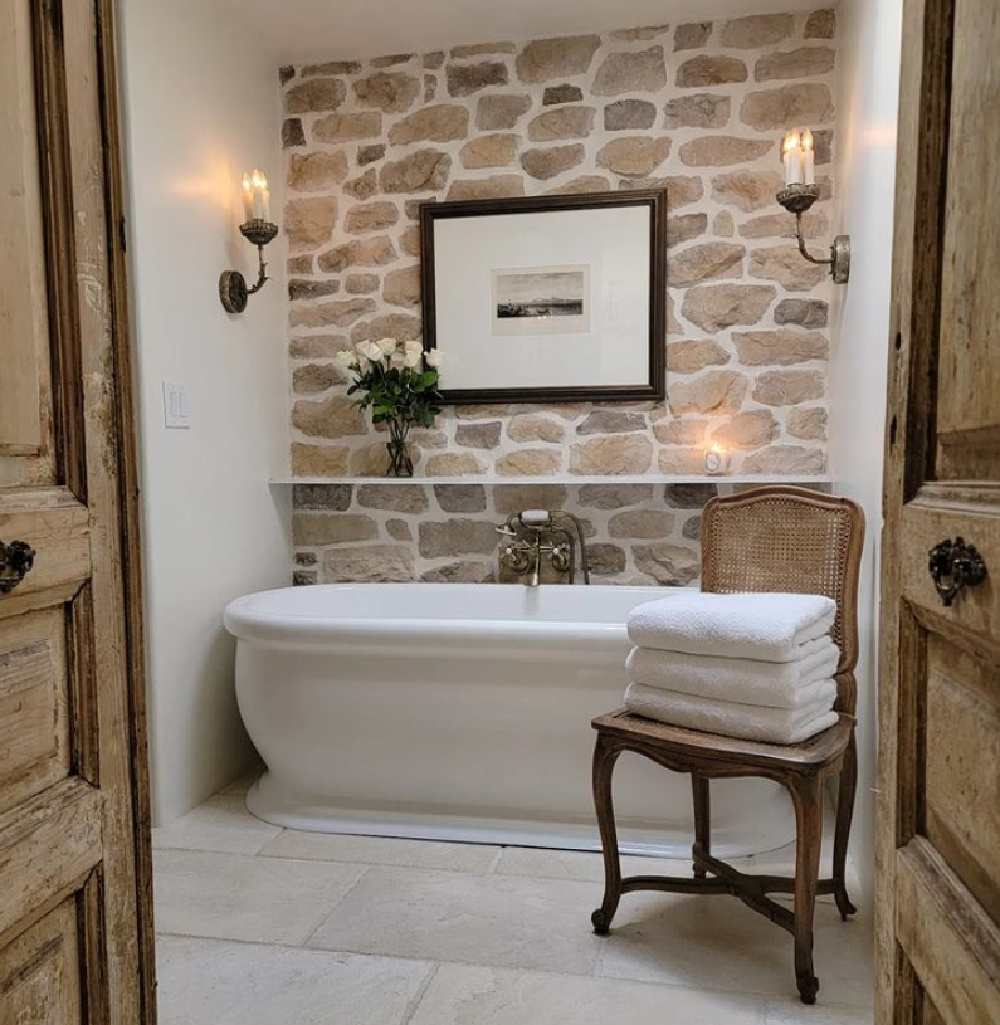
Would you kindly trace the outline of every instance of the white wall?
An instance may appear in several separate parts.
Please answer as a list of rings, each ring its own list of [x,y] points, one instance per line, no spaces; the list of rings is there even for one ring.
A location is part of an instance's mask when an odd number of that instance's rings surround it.
[[[851,852],[861,876],[864,907],[870,912],[874,888],[874,795],[877,734],[878,567],[881,525],[881,496],[888,357],[895,156],[902,0],[843,0],[839,10],[838,55],[841,83],[838,111],[838,182],[841,216],[840,230],[851,235],[852,255],[851,279],[846,288],[837,290],[833,315],[835,346],[831,361],[830,402],[831,461],[838,491],[862,503],[867,517],[867,533],[860,591],[861,654],[858,668],[860,773]]]
[[[254,271],[255,251],[238,235],[241,170],[259,165],[272,176],[274,211],[280,212],[280,111],[276,69],[258,38],[242,33],[238,19],[222,16],[215,4],[189,0],[129,0],[123,7],[134,331],[138,357],[145,541],[151,761],[155,823],[164,825],[246,770],[254,755],[237,713],[233,685],[233,644],[220,625],[226,601],[249,591],[289,583],[290,550],[284,527],[289,521],[270,494],[267,477],[286,468],[288,447],[286,367],[284,348],[284,244],[280,238],[267,249],[273,279],[240,316],[225,314],[218,299],[218,276],[227,266]],[[164,429],[161,382],[165,379],[186,384],[193,399],[193,424],[187,431]]]

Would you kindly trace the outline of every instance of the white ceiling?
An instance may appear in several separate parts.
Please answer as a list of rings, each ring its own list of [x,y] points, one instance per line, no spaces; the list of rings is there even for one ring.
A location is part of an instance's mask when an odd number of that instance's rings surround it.
[[[277,63],[286,63],[367,57],[400,52],[425,52],[466,43],[527,39],[645,25],[720,18],[820,7],[823,0],[213,0],[251,31]]]

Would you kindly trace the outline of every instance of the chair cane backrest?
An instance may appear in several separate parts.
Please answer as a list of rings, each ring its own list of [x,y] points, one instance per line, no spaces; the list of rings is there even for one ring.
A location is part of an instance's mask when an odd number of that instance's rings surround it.
[[[840,710],[855,715],[855,689],[852,672],[858,659],[857,593],[864,532],[864,516],[860,505],[850,500],[800,488],[782,485],[756,488],[734,496],[712,498],[705,506],[702,518],[702,590],[723,593],[783,592],[827,595],[838,604],[832,635],[841,652],[837,673]]]

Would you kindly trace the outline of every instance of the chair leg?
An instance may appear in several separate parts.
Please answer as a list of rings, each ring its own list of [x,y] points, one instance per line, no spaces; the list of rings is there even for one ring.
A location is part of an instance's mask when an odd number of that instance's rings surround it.
[[[621,872],[612,795],[612,783],[613,771],[620,752],[610,748],[604,736],[599,732],[594,751],[592,782],[595,805],[603,851],[605,875],[605,890],[602,906],[593,912],[591,919],[596,935],[607,935],[621,896]]]
[[[710,781],[692,772],[692,783],[695,837],[695,850],[707,854],[711,853],[710,840]],[[703,879],[707,877],[707,870],[695,860],[693,866],[693,876],[697,879]]]
[[[834,898],[843,920],[856,913],[857,909],[850,900],[847,892],[845,867],[857,784],[857,752],[855,736],[853,732],[845,756],[839,780],[839,788],[833,852],[833,878],[835,883]]]
[[[796,860],[794,925],[795,967],[797,987],[803,1004],[813,1004],[820,984],[813,971],[813,927],[819,872],[820,853],[822,841],[822,787],[818,776],[797,778],[789,784],[795,808],[797,833],[796,838]]]

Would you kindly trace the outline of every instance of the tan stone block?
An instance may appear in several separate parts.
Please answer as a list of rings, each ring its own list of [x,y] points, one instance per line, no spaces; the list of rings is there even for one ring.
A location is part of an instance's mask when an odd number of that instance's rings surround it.
[[[537,484],[499,484],[492,487],[495,511],[502,516],[507,516],[512,513],[530,509],[558,510],[566,508],[569,490],[565,485],[552,483],[541,483]]]
[[[826,456],[823,449],[788,445],[773,445],[749,456],[744,460],[743,471],[747,473],[789,474],[822,473],[826,471]]]
[[[293,302],[297,301],[312,300],[335,294],[340,290],[340,281],[333,279],[315,280],[291,278],[288,282],[288,299]]]
[[[712,278],[737,278],[743,276],[743,260],[746,254],[746,248],[738,244],[723,242],[707,242],[672,253],[668,258],[667,280],[670,286],[683,288]]]
[[[474,420],[495,419],[505,415],[510,411],[509,407],[490,403],[482,404],[469,404],[453,406],[451,412],[457,420]]]
[[[464,138],[468,135],[469,121],[469,111],[463,106],[455,104],[438,104],[424,107],[397,122],[389,131],[388,142],[394,145],[404,145],[420,142],[446,142]]]
[[[685,291],[682,306],[682,315],[703,330],[713,332],[738,325],[749,326],[757,323],[764,315],[776,295],[775,287],[767,285],[718,284],[697,286]]]
[[[633,547],[633,556],[636,567],[640,572],[651,577],[659,584],[676,586],[688,584],[697,579],[700,573],[700,556],[698,551],[663,542],[650,545],[637,545]]]
[[[812,408],[794,408],[789,410],[786,419],[786,430],[790,436],[801,439],[808,440],[827,441],[827,435],[828,415],[826,409],[819,407]]]
[[[342,186],[342,192],[362,201],[370,198],[377,192],[377,181],[375,168],[368,168],[363,174],[347,181]]]
[[[803,125],[813,126],[832,120],[834,115],[834,107],[829,87],[820,83],[798,83],[752,93],[746,96],[741,107],[740,118],[743,123],[762,131],[784,130]]]
[[[292,539],[294,545],[313,547],[339,543],[372,540],[378,537],[378,524],[370,517],[366,515],[343,513],[295,512],[292,518]]]
[[[776,325],[794,324],[806,328],[824,328],[828,325],[829,313],[829,304],[822,300],[800,299],[783,299],[776,305],[774,314]]]
[[[615,514],[610,518],[608,526],[609,535],[614,538],[656,539],[668,537],[673,529],[675,520],[673,515],[667,511],[656,509],[627,510]]]
[[[460,476],[474,474],[481,474],[485,472],[485,466],[477,457],[470,453],[439,453],[428,458],[426,466],[426,476],[442,477]]]
[[[740,361],[745,365],[756,366],[779,366],[829,358],[829,345],[827,337],[820,332],[783,329],[777,330],[746,332],[733,332],[733,338]]]
[[[511,130],[530,108],[532,101],[529,95],[509,95],[501,94],[484,96],[478,100],[476,114],[476,128],[483,131]]]
[[[617,434],[639,432],[645,432],[648,428],[647,418],[643,414],[629,411],[619,408],[600,408],[591,412],[588,417],[577,426],[576,431],[577,435],[604,434]]]
[[[542,105],[547,106],[566,103],[574,103],[582,101],[583,93],[581,87],[565,83],[560,85],[545,87],[542,98]]]
[[[645,130],[652,128],[656,118],[656,106],[648,100],[634,99],[622,99],[607,104],[604,109],[604,127],[606,131]]]
[[[434,558],[470,554],[492,554],[498,547],[499,539],[493,523],[487,520],[479,520],[468,518],[454,517],[442,522],[422,521],[418,526],[419,548],[420,555],[425,558]]]
[[[380,284],[380,279],[377,274],[367,273],[357,273],[347,275],[345,282],[345,291],[350,294],[368,294],[378,291]]]
[[[527,443],[539,441],[551,443],[561,443],[565,436],[565,428],[562,424],[545,416],[530,414],[518,414],[511,418],[507,425],[507,435],[513,441],[519,443]]]
[[[534,84],[570,76],[585,74],[590,68],[594,56],[602,43],[598,35],[582,35],[536,40],[527,44],[516,59],[517,75],[522,82]]]
[[[355,141],[365,139],[378,138],[382,132],[382,118],[378,112],[357,112],[359,113],[334,114],[316,120],[312,127],[312,135],[317,141],[333,143]]]
[[[667,248],[671,248],[705,234],[708,226],[708,218],[706,213],[677,215],[668,218],[667,225]]]
[[[730,20],[722,26],[722,46],[740,49],[757,49],[774,45],[788,38],[793,33],[795,17],[791,12],[778,14],[756,15]]]
[[[742,83],[748,79],[748,70],[745,63],[740,59],[730,56],[701,54],[683,62],[677,70],[675,83],[678,87],[693,88],[702,88],[731,83]]]
[[[289,275],[296,274],[311,274],[313,270],[313,258],[311,254],[304,254],[291,257],[286,261],[286,271]]]
[[[465,144],[460,151],[462,165],[466,170],[509,166],[513,161],[519,145],[519,135],[508,134],[492,134],[476,137]]]
[[[510,453],[501,457],[496,461],[495,468],[497,475],[502,477],[521,476],[544,476],[556,473],[562,468],[561,451],[549,449],[525,449]]]
[[[817,286],[827,278],[829,272],[825,266],[813,264],[805,260],[794,245],[752,250],[750,262],[750,276],[778,281],[789,292],[802,292],[809,291]]]
[[[591,508],[607,510],[626,508],[640,505],[653,499],[653,485],[637,484],[587,484],[580,486],[577,502],[583,508]]]
[[[659,24],[612,31],[609,36],[616,41],[632,42],[649,40],[665,34],[669,31],[669,24]]]
[[[694,413],[719,415],[736,413],[741,408],[749,386],[748,378],[734,370],[712,370],[691,379],[672,382],[668,397],[669,410],[675,415]]]
[[[357,490],[357,499],[359,507],[402,513],[417,514],[426,512],[429,507],[429,500],[426,488],[417,484],[407,483],[395,484],[379,483],[360,485]]]
[[[384,301],[390,305],[407,307],[420,305],[421,281],[419,264],[394,270],[386,274],[383,286],[382,295]]]
[[[667,81],[663,46],[654,46],[641,51],[627,52],[613,52],[607,56],[597,70],[591,90],[594,96],[618,96],[626,93],[647,92],[657,92],[666,87]]]
[[[586,156],[583,144],[576,143],[562,146],[531,149],[524,152],[521,157],[521,166],[531,177],[542,180],[547,180],[580,165]]]
[[[744,451],[750,451],[768,444],[776,438],[779,432],[779,427],[772,413],[767,410],[752,410],[739,412],[727,423],[712,432],[712,441],[733,449]]]
[[[734,206],[744,212],[751,212],[776,206],[776,195],[784,186],[783,177],[778,171],[742,169],[713,176],[712,181],[712,195],[719,202]],[[794,218],[784,214],[785,218],[794,224]]]
[[[292,154],[289,161],[286,182],[289,188],[295,191],[314,192],[331,189],[345,180],[348,174],[348,164],[346,154],[342,151],[330,152],[316,152],[301,154]]]
[[[711,21],[707,22],[688,23],[678,25],[675,31],[674,42],[674,48],[675,52],[694,49],[702,49],[707,43],[712,33],[713,25]]]
[[[293,391],[298,394],[307,394],[323,392],[336,385],[343,384],[346,380],[346,374],[337,364],[309,364],[294,369],[292,375]]]
[[[771,406],[790,406],[822,398],[825,392],[825,378],[822,372],[814,370],[776,370],[762,373],[757,379],[752,396],[755,402]]]
[[[668,292],[666,299],[666,317],[668,337],[675,336],[681,332],[681,328],[679,323],[676,318],[674,311],[674,301],[673,296]]]
[[[660,473],[667,475],[693,475],[705,472],[704,461],[704,449],[700,447],[677,447],[661,449],[658,456],[658,468]]]
[[[398,54],[391,54],[385,55],[371,59],[369,63],[371,67],[380,69],[397,66],[409,63],[414,59],[416,55],[412,53],[402,53]]]
[[[363,166],[380,161],[385,155],[387,146],[383,143],[358,146],[356,162],[359,166]]]
[[[547,142],[567,139],[586,138],[593,130],[596,111],[594,107],[578,106],[561,106],[554,109],[544,111],[529,122],[527,132],[529,140],[535,142]]]
[[[423,55],[422,63],[424,68],[432,70],[440,69],[443,65],[445,57],[444,51],[434,51]]]
[[[442,189],[447,182],[452,162],[451,156],[443,152],[432,149],[423,149],[414,152],[396,161],[387,162],[382,166],[379,179],[383,193],[411,193],[425,191],[436,191]]]
[[[772,140],[748,139],[731,136],[717,135],[701,137],[684,143],[679,150],[680,161],[689,166],[713,167],[740,164],[758,160],[772,151],[776,145]]]
[[[436,484],[434,488],[434,494],[441,509],[445,512],[481,512],[485,510],[487,505],[487,499],[485,486],[478,484]]]
[[[358,61],[348,60],[306,65],[300,70],[303,78],[320,76],[341,75],[348,75],[358,73],[361,69],[361,65]]]
[[[731,361],[731,354],[713,339],[694,339],[669,342],[667,349],[667,367],[670,372],[686,374],[696,373],[710,366],[721,366]]]
[[[397,518],[391,518],[386,521],[386,531],[393,540],[400,541],[412,541],[413,535],[409,523],[403,519]]]
[[[552,195],[575,194],[589,193],[607,191],[611,189],[611,182],[605,177],[598,175],[584,175],[575,178],[561,185],[548,190],[546,194]]]
[[[329,273],[338,273],[352,266],[381,266],[397,260],[397,254],[388,236],[377,236],[372,238],[359,239],[322,253],[318,256],[317,261],[320,270]]]
[[[668,158],[672,141],[667,137],[652,138],[641,135],[614,139],[603,146],[597,154],[597,162],[599,166],[621,175],[642,177],[650,174]]]
[[[588,560],[592,575],[598,577],[606,577],[615,576],[624,572],[626,563],[626,557],[625,550],[620,546],[607,543],[596,543],[588,546],[587,551]]]
[[[291,448],[291,467],[293,475],[304,477],[333,477],[347,475],[349,448],[338,446],[310,445],[293,441]]]
[[[519,174],[501,174],[482,179],[455,179],[450,185],[447,196],[448,200],[461,200],[524,196],[524,180]]]
[[[290,200],[284,206],[284,228],[288,239],[289,249],[291,253],[316,249],[331,238],[337,215],[337,200],[331,196],[324,196]]]
[[[419,226],[415,225],[411,225],[406,228],[400,236],[399,241],[401,251],[406,255],[417,257],[421,256],[421,238]]]
[[[366,419],[350,397],[335,395],[319,401],[300,400],[293,403],[292,416],[292,427],[311,437],[335,439],[344,437],[364,435],[368,430]]]
[[[462,59],[477,56],[500,54],[512,54],[517,52],[517,46],[512,42],[494,42],[482,44],[463,45],[454,47],[450,50],[450,56],[455,59]]]
[[[317,303],[307,306],[294,306],[289,314],[292,327],[315,327],[332,326],[341,328],[350,326],[363,316],[374,311],[377,304],[373,298],[354,298],[346,300]]]
[[[486,562],[465,560],[451,563],[425,571],[421,575],[420,580],[426,582],[463,583],[491,583],[496,582],[496,571],[492,564]]]
[[[681,446],[694,446],[703,444],[707,428],[707,422],[702,420],[674,418],[653,424],[654,435],[659,442],[666,445]]]
[[[314,78],[309,81],[303,82],[286,90],[284,97],[285,112],[290,114],[331,111],[339,107],[346,99],[346,88],[343,81],[333,78]]]
[[[506,64],[494,61],[465,65],[449,65],[446,70],[447,85],[449,94],[454,97],[464,97],[494,86],[505,86],[508,82],[508,70]]]
[[[677,97],[667,101],[664,107],[664,129],[688,128],[717,129],[725,127],[731,119],[731,98],[724,95],[705,93],[700,93]]]
[[[836,31],[836,11],[832,9],[823,9],[811,12],[806,21],[804,33],[804,39],[831,39],[835,37]]]
[[[613,475],[643,473],[647,472],[652,461],[653,445],[647,437],[639,434],[622,434],[604,437],[597,437],[575,443],[571,451],[570,473],[584,475]]]
[[[305,145],[306,141],[302,118],[295,117],[283,119],[281,132],[283,149],[287,149]]]
[[[347,234],[367,234],[371,232],[381,230],[396,224],[399,218],[399,212],[395,203],[388,201],[377,201],[355,206],[348,210],[345,216],[343,228]]]
[[[312,483],[308,484],[294,484],[292,493],[294,511],[310,510],[324,512],[342,512],[348,510],[352,502],[353,486],[348,483]],[[310,563],[299,563],[304,565]]]
[[[326,335],[308,335],[294,338],[289,342],[289,356],[293,359],[307,359],[330,358],[335,357],[337,353],[351,347],[348,339],[342,336]]]
[[[722,210],[717,213],[713,220],[713,231],[715,235],[722,237],[732,237],[735,232],[735,224],[733,216],[731,212],[727,210]]]
[[[745,238],[764,238],[771,237],[796,238],[796,219],[784,211],[755,217],[740,226],[740,235]],[[820,238],[829,232],[829,223],[825,213],[818,209],[807,212],[801,219],[801,228],[803,236],[807,238]]]
[[[351,333],[351,342],[356,345],[360,341],[377,340],[387,337],[395,338],[399,343],[419,339],[421,335],[421,321],[419,317],[410,314],[392,313],[375,317],[371,321],[356,324]]]
[[[329,582],[403,582],[413,580],[415,575],[412,552],[404,545],[375,544],[355,547],[337,547],[328,549],[323,555],[324,579]]]
[[[781,79],[797,79],[826,74],[834,70],[835,52],[832,48],[811,46],[789,51],[777,51],[765,54],[758,58],[755,67],[755,79],[759,82]]]
[[[478,449],[490,450],[498,447],[503,423],[499,421],[480,421],[469,423],[462,423],[457,426],[455,433],[455,443],[460,446]]]
[[[419,94],[420,81],[411,75],[400,72],[384,72],[380,71],[352,83],[352,87],[358,105],[362,107],[376,108],[385,113],[401,113],[411,108]]]

